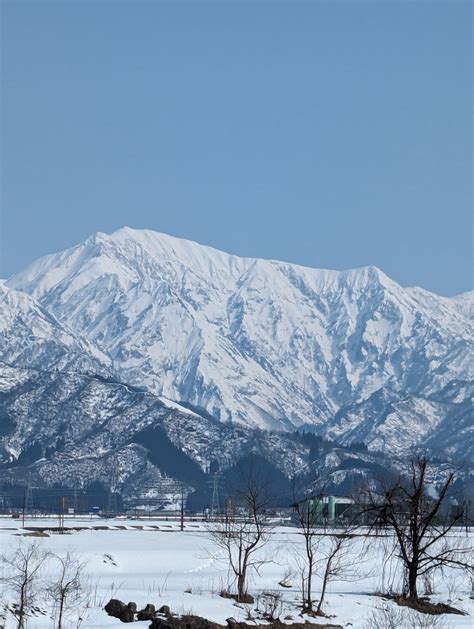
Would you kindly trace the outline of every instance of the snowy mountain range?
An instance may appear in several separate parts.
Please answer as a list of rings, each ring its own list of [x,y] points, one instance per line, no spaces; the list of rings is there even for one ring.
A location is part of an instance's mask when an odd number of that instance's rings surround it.
[[[111,386],[137,388],[155,404],[174,405],[175,419],[194,416],[201,428],[203,420],[226,430],[293,431],[299,427],[346,445],[361,443],[372,449],[403,457],[413,448],[428,447],[439,454],[470,459],[473,455],[472,401],[474,325],[472,320],[474,292],[449,299],[418,288],[403,288],[374,266],[341,272],[307,268],[282,262],[235,257],[209,247],[146,230],[122,229],[110,235],[98,233],[71,249],[42,258],[0,285],[0,388],[12,414],[12,391],[19,393],[26,368],[50,377],[56,372],[63,377],[99,377],[108,394],[94,400],[95,434],[102,432],[100,400],[108,398]],[[22,446],[4,438],[3,448],[18,455]],[[32,398],[23,415],[25,423],[39,401]],[[210,459],[210,452],[202,450],[192,460]],[[126,421],[120,428],[131,435],[135,430],[132,419],[129,432]],[[73,400],[66,395],[68,414]],[[105,453],[109,447],[105,440],[100,446]]]
[[[6,286],[30,294],[43,308],[111,359],[115,371],[123,381],[146,388],[150,392],[202,408],[220,421],[270,429],[289,429],[307,424],[323,429],[341,408],[369,400],[374,393],[386,388],[404,397],[411,395],[436,401],[450,382],[473,380],[473,325],[467,316],[474,293],[448,300],[418,288],[402,288],[374,266],[341,272],[305,268],[281,262],[235,257],[205,246],[148,231],[125,228],[110,235],[98,233],[76,247],[41,259],[6,282]]]
[[[3,488],[31,486],[38,488],[56,487],[85,489],[93,483],[120,493],[128,507],[147,506],[170,506],[185,486],[188,494],[194,493],[194,504],[201,508],[209,505],[212,478],[216,469],[221,472],[221,492],[235,467],[241,461],[258,460],[278,485],[279,491],[290,491],[289,478],[295,474],[305,474],[309,481],[324,467],[325,475],[334,487],[348,489],[354,481],[368,474],[382,473],[388,467],[380,454],[340,447],[307,434],[289,433],[274,433],[227,425],[191,411],[171,401],[104,377],[75,372],[13,367],[0,363],[0,466]]]

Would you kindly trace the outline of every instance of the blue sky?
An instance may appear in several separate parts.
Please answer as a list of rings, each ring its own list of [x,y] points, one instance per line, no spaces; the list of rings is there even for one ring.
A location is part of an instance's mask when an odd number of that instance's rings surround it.
[[[2,277],[14,273],[38,256],[73,245],[96,231],[112,231],[120,226],[145,227],[202,242],[236,254],[281,259],[310,266],[340,269],[375,264],[403,285],[419,285],[442,294],[455,294],[471,288],[472,250],[472,4],[460,1],[300,2],[41,2],[2,2]]]

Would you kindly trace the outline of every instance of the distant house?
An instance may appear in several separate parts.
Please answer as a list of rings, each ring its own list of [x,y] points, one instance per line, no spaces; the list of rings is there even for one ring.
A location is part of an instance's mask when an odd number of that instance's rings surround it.
[[[310,496],[299,502],[298,505],[305,505],[306,509],[314,514],[316,524],[331,524],[347,516],[351,512],[351,508],[354,503],[353,499],[349,497],[328,495],[329,496]]]

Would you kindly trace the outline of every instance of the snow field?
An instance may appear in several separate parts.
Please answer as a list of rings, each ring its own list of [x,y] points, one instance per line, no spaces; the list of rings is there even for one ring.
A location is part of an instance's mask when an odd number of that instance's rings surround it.
[[[178,522],[108,521],[103,525],[128,527],[124,529],[97,530],[92,529],[40,538],[22,537],[21,523],[0,519],[0,551],[7,554],[13,552],[18,543],[27,544],[37,541],[45,550],[61,555],[70,550],[85,562],[84,583],[89,590],[90,608],[83,611],[82,629],[123,627],[121,622],[106,615],[102,608],[112,597],[136,602],[139,610],[149,602],[158,607],[166,603],[175,614],[193,613],[223,624],[228,617],[246,621],[249,613],[256,617],[257,597],[265,592],[280,592],[283,601],[281,616],[287,622],[304,620],[299,616],[300,592],[299,556],[302,550],[302,540],[296,529],[282,526],[273,530],[269,544],[261,551],[261,556],[271,562],[262,566],[259,574],[251,574],[249,590],[256,598],[256,604],[238,606],[231,600],[220,597],[219,592],[229,586],[227,569],[221,553],[209,538],[205,524],[189,524],[184,532],[180,532]],[[354,539],[349,560],[347,579],[339,579],[329,584],[324,610],[331,618],[314,620],[315,625],[327,622],[356,629],[367,629],[371,615],[383,606],[395,608],[405,614],[407,620],[402,629],[413,627],[409,618],[424,617],[371,594],[377,591],[387,591],[391,583],[395,590],[400,586],[400,566],[395,558],[385,562],[389,539],[385,538],[361,538]],[[439,629],[452,629],[472,627],[473,602],[469,599],[471,584],[467,578],[446,572],[444,581],[439,574],[435,580],[435,594],[432,600],[447,601],[451,594],[453,606],[468,612],[468,616],[444,615],[435,626]],[[48,613],[29,618],[28,629],[52,628],[51,603],[38,599],[37,606]],[[3,603],[12,602],[11,593],[5,584],[2,594]],[[44,584],[51,578],[52,566],[48,563],[42,576]],[[10,629],[14,626],[13,616],[7,612],[5,628]],[[321,581],[317,576],[314,587],[314,597],[317,601]],[[77,620],[70,618],[66,627],[77,627]],[[34,520],[34,526],[47,526],[47,521]],[[278,584],[285,576],[290,588]],[[2,563],[0,576],[8,577]],[[147,627],[150,622],[141,622],[140,626]],[[89,521],[89,525],[99,525],[97,521]],[[144,525],[142,530],[130,527]],[[48,525],[57,526],[52,519]],[[322,541],[322,550],[328,540]],[[149,530],[156,525],[161,529]]]

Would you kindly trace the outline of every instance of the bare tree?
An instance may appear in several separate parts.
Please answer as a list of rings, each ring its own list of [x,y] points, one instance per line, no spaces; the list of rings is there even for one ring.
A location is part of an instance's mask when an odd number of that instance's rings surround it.
[[[43,549],[38,541],[31,543],[27,543],[20,541],[16,549],[12,554],[2,555],[1,559],[3,564],[7,567],[7,576],[6,580],[10,589],[16,597],[16,601],[13,614],[16,616],[18,629],[24,629],[29,611],[35,600],[38,590],[38,583],[44,563],[48,555]]]
[[[246,602],[249,598],[247,590],[249,573],[253,570],[258,571],[259,567],[268,560],[258,552],[268,542],[270,530],[266,522],[265,513],[270,501],[268,480],[264,480],[251,465],[247,470],[240,470],[240,480],[232,500],[227,501],[223,519],[215,524],[215,528],[210,533],[215,544],[223,550],[237,590],[235,597],[239,602]]]
[[[427,489],[427,474],[429,470],[428,458],[419,457],[411,462],[407,477],[401,477],[388,486],[383,486],[380,491],[370,489],[364,493],[365,511],[373,514],[372,527],[381,523],[393,531],[396,540],[398,556],[402,561],[405,571],[405,580],[404,595],[415,602],[418,598],[418,579],[439,567],[468,568],[467,555],[468,549],[454,542],[448,535],[456,525],[464,521],[462,508],[449,515],[446,507],[448,492],[455,479],[454,472],[448,473],[439,486],[436,497],[432,497]]]
[[[64,556],[54,555],[54,559],[59,563],[59,571],[55,580],[50,583],[47,589],[47,593],[57,606],[56,629],[63,629],[65,618],[73,609],[79,611],[84,597],[84,591],[82,583],[82,576],[84,565],[79,559],[69,552]]]
[[[321,530],[319,526],[320,514],[314,506],[313,500],[305,498],[301,491],[296,489],[294,480],[293,485],[293,505],[298,526],[302,535],[304,544],[304,551],[300,565],[303,613],[312,613],[314,603],[312,593],[313,581],[317,560],[317,550],[321,540]],[[323,489],[318,492],[317,500],[322,504],[322,499]]]
[[[353,548],[353,527],[351,522],[339,517],[337,530],[333,529],[327,530],[326,525],[322,526],[325,521],[323,510],[327,498],[324,494],[328,484],[320,478],[317,483],[317,492],[313,491],[310,498],[306,497],[304,491],[296,489],[296,480],[293,481],[293,495],[295,516],[301,534],[303,538],[303,551],[299,557],[299,563],[303,604],[303,613],[318,615],[324,615],[322,609],[328,585],[331,581],[337,578],[343,580],[357,577],[357,569],[356,554]],[[321,578],[321,590],[315,610],[315,598],[313,594],[313,586],[316,575]]]
[[[333,580],[346,581],[353,581],[359,578],[362,553],[358,551],[354,548],[354,536],[352,532],[353,528],[348,525],[342,528],[337,532],[332,532],[324,537],[324,544],[321,545],[321,552],[322,557],[318,562],[318,572],[320,572],[322,581],[318,604],[315,613],[317,615],[324,615],[322,608],[326,593],[328,584]]]

